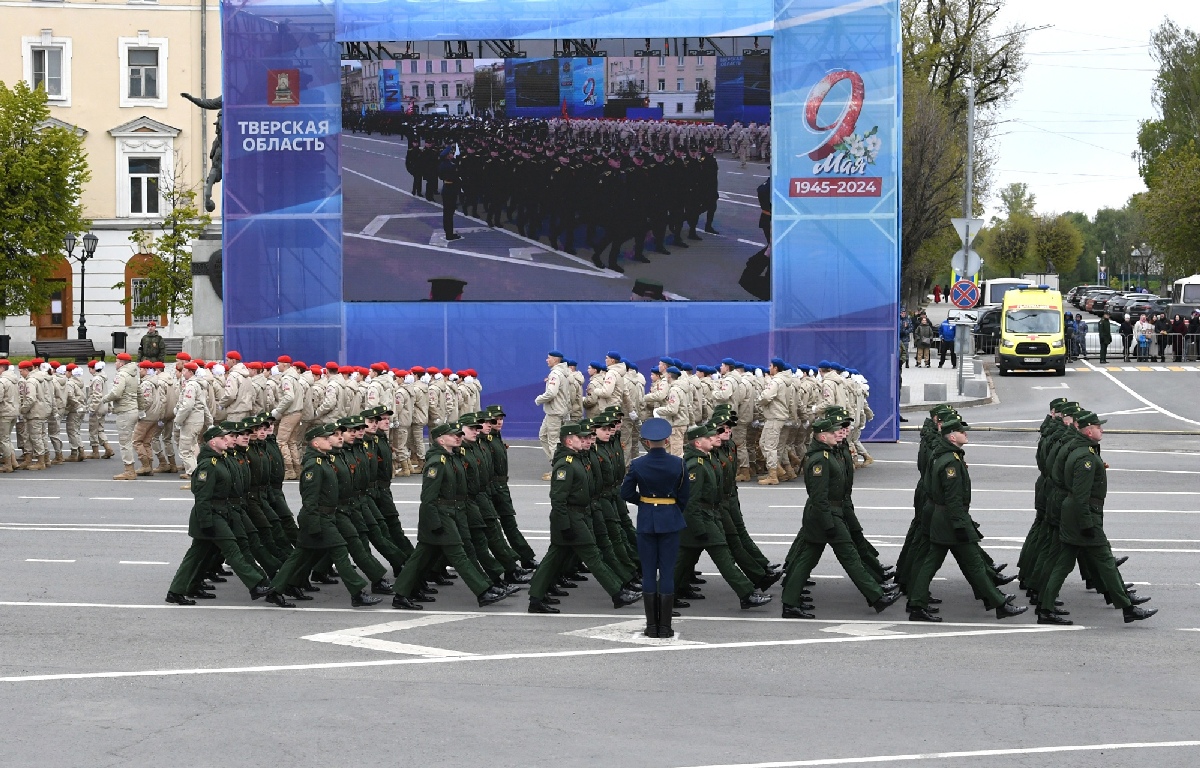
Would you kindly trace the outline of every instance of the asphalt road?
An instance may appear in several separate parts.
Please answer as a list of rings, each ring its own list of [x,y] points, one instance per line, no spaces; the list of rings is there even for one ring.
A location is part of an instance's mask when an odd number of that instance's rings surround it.
[[[252,602],[236,581],[218,586],[219,599],[190,609],[161,602],[185,546],[189,501],[174,477],[114,483],[115,459],[0,477],[0,702],[5,716],[4,765],[52,766],[238,765],[589,766],[667,767],[731,765],[935,764],[939,766],[1194,766],[1200,763],[1200,722],[1197,718],[1200,626],[1200,435],[1108,434],[1104,443],[1111,485],[1105,525],[1117,553],[1131,557],[1123,572],[1161,613],[1131,626],[1072,576],[1062,592],[1077,624],[1070,628],[1039,627],[1030,614],[1000,622],[983,610],[951,562],[935,582],[945,624],[910,625],[898,605],[879,615],[867,607],[829,554],[816,569],[817,622],[782,621],[778,602],[745,612],[717,575],[678,623],[674,642],[639,642],[640,605],[616,611],[593,580],[574,590],[559,616],[526,615],[524,594],[479,610],[463,586],[448,587],[421,613],[351,608],[343,586],[327,587],[302,609],[284,610]],[[1184,372],[1131,372],[1107,377],[1092,371],[1057,377],[996,377],[1000,403],[966,410],[972,424],[1008,429],[1035,427],[1049,398],[1066,393],[1109,416],[1108,428],[1200,432],[1200,411],[1189,400],[1197,375]],[[974,484],[974,509],[993,557],[1013,564],[1031,520],[1034,436],[1024,431],[974,431],[967,453]],[[905,431],[899,444],[872,446],[877,462],[856,480],[856,509],[886,563],[893,560],[907,528],[915,470],[915,433]],[[748,527],[770,557],[781,560],[798,526],[805,490],[795,483],[770,488],[742,485]],[[540,449],[513,446],[513,491],[521,525],[539,552],[547,545],[547,502]],[[393,487],[405,523],[414,525],[418,484],[406,478]],[[1034,390],[1065,383],[1068,391]]]
[[[428,299],[430,278],[453,277],[466,281],[464,301],[627,301],[637,279],[659,282],[670,297],[682,300],[751,301],[755,298],[737,284],[748,258],[766,244],[758,225],[759,211],[756,189],[769,173],[769,166],[755,162],[742,169],[737,161],[719,157],[721,198],[713,224],[719,235],[700,233],[701,241],[687,241],[687,250],[668,243],[669,256],[646,252],[651,264],[632,262],[632,240],[624,244],[623,274],[595,267],[579,227],[574,257],[550,247],[546,230],[539,241],[519,236],[513,224],[489,230],[485,220],[466,217],[459,211],[455,217],[455,229],[464,239],[447,244],[443,234],[441,197],[435,204],[409,194],[413,180],[404,168],[406,144],[400,136],[342,135],[344,202],[344,294],[348,301],[412,301]]]

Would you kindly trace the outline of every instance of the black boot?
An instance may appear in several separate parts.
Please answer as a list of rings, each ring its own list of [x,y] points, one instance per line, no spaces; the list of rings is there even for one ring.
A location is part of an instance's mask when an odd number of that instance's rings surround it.
[[[674,594],[659,594],[658,599],[658,632],[657,636],[660,638],[670,638],[674,636],[672,625]]]
[[[658,606],[659,594],[646,592],[643,595],[643,601],[646,618],[646,627],[644,631],[644,636],[653,638],[659,636],[659,627]]]

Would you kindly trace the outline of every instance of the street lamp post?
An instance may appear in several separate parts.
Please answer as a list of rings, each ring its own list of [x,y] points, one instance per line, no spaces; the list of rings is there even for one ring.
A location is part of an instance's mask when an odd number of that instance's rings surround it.
[[[75,256],[74,251],[77,239],[73,233],[68,233],[64,238],[64,245],[69,257],[80,263],[80,312],[77,330],[77,339],[87,339],[87,333],[85,313],[86,303],[86,263],[93,257],[98,244],[98,237],[89,231],[82,239],[83,251],[79,256]]]
[[[1102,249],[1099,256],[1097,258],[1097,283],[1100,283],[1103,270],[1102,264],[1104,259],[1106,256],[1106,250]]]

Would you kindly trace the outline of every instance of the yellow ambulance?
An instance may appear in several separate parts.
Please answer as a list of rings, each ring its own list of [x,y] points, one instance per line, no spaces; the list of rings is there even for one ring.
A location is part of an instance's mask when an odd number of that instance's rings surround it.
[[[1009,289],[1003,296],[1000,324],[1000,341],[995,355],[1000,375],[1006,375],[1013,370],[1054,370],[1059,375],[1065,375],[1066,353],[1062,296],[1059,291],[1042,285]]]

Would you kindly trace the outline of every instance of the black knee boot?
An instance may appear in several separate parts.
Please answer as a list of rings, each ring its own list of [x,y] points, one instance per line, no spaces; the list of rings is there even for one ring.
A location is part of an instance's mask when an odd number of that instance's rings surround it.
[[[644,635],[648,637],[659,637],[658,609],[658,604],[659,595],[652,593],[643,593],[643,601],[647,624]]]
[[[672,628],[672,621],[674,601],[674,594],[661,594],[657,596],[659,603],[658,638],[670,638],[674,636],[674,632]]]

